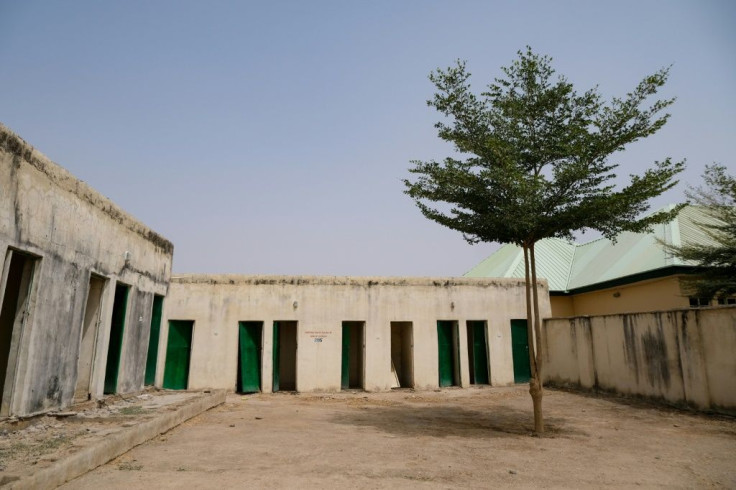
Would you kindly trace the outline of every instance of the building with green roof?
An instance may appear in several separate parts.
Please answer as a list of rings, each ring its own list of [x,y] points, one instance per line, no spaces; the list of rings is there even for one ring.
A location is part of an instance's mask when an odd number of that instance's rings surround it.
[[[714,219],[706,214],[703,207],[687,206],[671,221],[655,226],[651,233],[622,233],[613,241],[603,238],[596,239],[582,244],[554,238],[539,241],[535,246],[538,277],[547,279],[553,316],[595,315],[675,309],[704,305],[700,299],[688,297],[682,286],[680,278],[697,270],[696,266],[674,257],[663,244],[680,245],[695,243],[709,243],[711,239],[698,224],[714,223]],[[466,277],[524,277],[523,250],[516,245],[506,244],[465,274]]]

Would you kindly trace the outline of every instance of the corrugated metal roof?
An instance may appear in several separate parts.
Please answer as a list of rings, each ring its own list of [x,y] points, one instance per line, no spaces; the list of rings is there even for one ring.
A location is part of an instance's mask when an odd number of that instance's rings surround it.
[[[687,206],[680,212],[675,220],[655,226],[651,233],[623,233],[618,236],[616,242],[603,238],[580,244],[558,239],[541,240],[535,245],[538,277],[547,279],[550,291],[567,291],[675,265],[691,265],[672,256],[660,242],[677,245],[693,243],[712,243],[712,239],[699,227],[699,223],[715,224],[719,221],[711,217],[703,207]],[[469,277],[524,277],[523,250],[515,245],[506,245],[465,274]]]
[[[547,279],[550,290],[557,290],[565,287],[569,272],[569,268],[575,249],[575,244],[559,239],[549,239],[538,242],[535,246],[535,253],[538,277]],[[505,277],[524,278],[525,274],[522,248],[514,245],[507,244],[465,274],[466,277],[494,277],[493,274],[503,274],[497,277]]]

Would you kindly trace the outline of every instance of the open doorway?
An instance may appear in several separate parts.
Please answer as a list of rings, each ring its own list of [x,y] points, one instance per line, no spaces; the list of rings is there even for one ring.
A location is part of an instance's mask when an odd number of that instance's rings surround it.
[[[460,386],[459,349],[459,338],[457,321],[447,320],[437,320],[438,345],[439,387]]]
[[[297,353],[297,321],[275,321],[273,325],[273,391],[295,391],[297,371],[296,367]]]
[[[470,384],[489,384],[489,371],[488,354],[487,337],[486,333],[487,329],[487,321],[467,321],[466,325],[467,329],[468,349]]]
[[[23,331],[30,313],[30,299],[34,272],[39,258],[11,249],[7,251],[0,290],[0,360],[0,415],[8,415],[13,392],[20,344]]]
[[[147,353],[146,369],[145,371],[144,384],[149,386],[154,384],[157,364],[161,323],[164,297],[159,295],[154,295],[152,310],[150,329],[149,342]]]
[[[239,331],[237,385],[236,391],[240,393],[252,393],[261,391],[261,364],[262,338],[263,322],[246,321],[244,322],[239,322]]]
[[[111,394],[117,392],[118,377],[123,344],[127,306],[129,291],[129,286],[117,282],[115,290],[108,348],[104,384],[104,394]]]
[[[394,387],[409,388],[414,388],[413,363],[413,326],[412,322],[401,321],[403,322],[391,322],[391,367],[394,378]]]
[[[342,354],[341,377],[341,389],[364,389],[363,381],[364,337],[364,328],[365,322],[357,321],[344,321],[342,324]]]
[[[74,395],[74,401],[77,402],[91,399],[91,391],[90,387],[101,315],[103,293],[106,282],[105,278],[91,273],[89,281],[87,297],[84,316],[81,328],[79,356],[77,366],[77,378]]]

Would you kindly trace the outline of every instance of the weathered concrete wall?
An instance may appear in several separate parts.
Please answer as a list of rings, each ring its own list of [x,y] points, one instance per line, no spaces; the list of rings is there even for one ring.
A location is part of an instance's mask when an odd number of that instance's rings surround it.
[[[544,373],[547,381],[558,384],[572,384],[587,388],[594,388],[663,399],[670,402],[687,404],[702,409],[731,412],[736,410],[736,307],[699,308],[659,312],[556,319],[547,319],[544,323],[546,364]]]
[[[19,331],[13,333],[18,341],[15,351],[12,379],[4,381],[13,385],[10,399],[4,398],[3,403],[8,405],[6,412],[23,415],[66,406],[71,402],[74,393],[83,319],[91,272],[106,279],[101,308],[100,326],[96,341],[91,390],[93,397],[102,394],[115,283],[119,281],[131,286],[129,298],[119,377],[118,391],[132,391],[142,388],[153,294],[166,294],[170,274],[173,245],[137,221],[104,197],[41,154],[4,126],[0,125],[0,257],[7,271],[9,254],[17,251],[34,256],[36,265],[26,316]]]
[[[459,328],[461,384],[466,387],[469,383],[466,320],[486,320],[488,327],[487,333],[491,383],[495,385],[513,384],[510,319],[525,318],[524,284],[518,279],[422,278],[393,278],[222,276],[173,276],[165,306],[156,385],[162,386],[169,320],[194,320],[194,325],[189,382],[189,389],[214,388],[235,389],[238,348],[238,321],[263,321],[262,391],[269,392],[272,388],[273,321],[297,321],[297,391],[338,391],[341,383],[341,326],[343,321],[365,321],[364,386],[367,391],[390,390],[393,380],[391,369],[391,322],[413,322],[414,385],[418,390],[438,387],[438,357],[437,320],[457,320]],[[543,282],[541,315],[549,316],[546,286]]]

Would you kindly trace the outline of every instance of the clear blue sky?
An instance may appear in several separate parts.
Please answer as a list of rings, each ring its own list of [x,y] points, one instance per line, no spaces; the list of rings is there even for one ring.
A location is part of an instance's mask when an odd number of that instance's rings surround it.
[[[624,176],[667,156],[689,159],[685,180],[697,184],[704,165],[715,161],[736,168],[736,2],[728,1],[410,1],[123,1],[119,2],[0,0],[0,120],[48,156],[175,243],[174,272],[352,275],[461,275],[497,247],[491,244],[468,246],[459,234],[424,219],[402,189],[411,159],[443,158],[452,149],[437,139],[433,124],[439,117],[424,103],[434,92],[427,73],[465,58],[479,90],[526,45],[554,58],[554,66],[582,90],[597,84],[605,96],[623,95],[645,76],[663,66],[674,65],[663,96],[677,96],[670,122],[662,131],[618,157]],[[683,199],[683,184],[655,202],[656,206]]]

